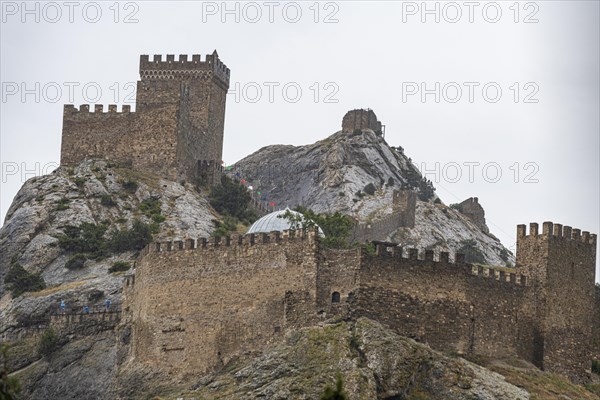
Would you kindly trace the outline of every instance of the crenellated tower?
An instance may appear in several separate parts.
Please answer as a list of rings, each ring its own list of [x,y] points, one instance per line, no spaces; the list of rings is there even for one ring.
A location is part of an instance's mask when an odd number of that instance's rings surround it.
[[[540,233],[538,223],[530,223],[530,234],[526,234],[526,225],[518,225],[517,230],[517,270],[528,276],[531,287],[524,316],[533,323],[531,345],[521,347],[526,350],[524,355],[542,369],[567,375],[576,380],[581,379],[591,367],[591,343],[593,324],[596,247],[596,235],[550,222],[544,222]]]
[[[96,105],[93,113],[89,113],[89,105],[82,105],[78,111],[73,105],[66,105],[63,120],[63,132],[61,152],[61,165],[74,165],[87,158],[102,158],[137,169],[152,172],[173,180],[195,180],[199,178],[209,184],[217,184],[220,178],[223,140],[226,96],[229,85],[230,71],[220,60],[216,51],[202,59],[200,55],[194,55],[189,60],[187,55],[182,55],[176,60],[174,55],[168,55],[164,61],[161,55],[155,55],[151,61],[147,54],[140,57],[140,79],[137,84],[136,111],[131,113],[127,105],[119,113],[115,105],[110,105],[108,113],[104,113],[102,105]]]

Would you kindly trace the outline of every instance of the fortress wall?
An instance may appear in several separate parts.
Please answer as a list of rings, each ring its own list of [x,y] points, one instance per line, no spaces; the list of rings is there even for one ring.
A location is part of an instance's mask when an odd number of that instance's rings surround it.
[[[416,192],[409,190],[393,190],[392,213],[369,223],[364,222],[354,225],[351,235],[351,238],[356,241],[363,242],[377,240],[385,241],[390,234],[401,227],[405,227],[414,228],[416,207]]]
[[[551,236],[548,257],[548,267],[547,284],[549,289],[546,293],[546,317],[543,328],[545,334],[544,355],[544,368],[556,372],[572,376],[583,376],[586,370],[591,370],[593,324],[595,312],[594,308],[595,246],[591,246],[581,240]],[[580,231],[573,230],[577,236]]]
[[[333,313],[337,312],[340,305],[348,302],[350,294],[355,290],[359,283],[360,249],[344,250],[328,249],[324,249],[320,252],[322,256],[320,260],[317,275],[317,308],[326,312]],[[332,300],[334,292],[339,294],[340,304],[334,304]]]
[[[575,381],[581,381],[591,367],[593,323],[595,312],[594,279],[595,275],[596,235],[566,226],[545,221],[541,230],[537,223],[531,223],[528,235],[525,225],[518,225],[517,230],[517,269],[531,276],[532,292],[530,301],[535,317],[535,331],[538,337],[537,342],[535,364],[545,370],[563,374],[568,376]]]
[[[360,287],[357,291],[352,308],[356,316],[365,316],[383,322],[405,336],[411,337],[442,350],[497,355],[517,354],[516,343],[513,339],[518,331],[518,312],[525,287],[521,277],[514,274],[508,275],[493,270],[491,275],[482,268],[474,270],[471,265],[460,262],[450,264],[447,253],[440,253],[441,261],[434,261],[433,251],[427,251],[424,260],[417,259],[416,249],[409,249],[408,259],[403,257],[395,248],[393,253],[381,251],[375,256],[364,255],[361,261],[360,276]]]
[[[375,240],[386,240],[389,234],[402,226],[403,214],[399,212],[393,214],[389,214],[380,219],[377,220],[370,223],[360,223],[354,226],[351,234],[352,240],[363,242]]]
[[[123,106],[123,111],[117,113],[115,105],[109,105],[109,112],[103,112],[103,105],[96,105],[93,112],[89,112],[89,105],[82,105],[77,109],[71,105],[65,105],[63,119],[63,131],[61,149],[61,165],[74,165],[86,158],[107,159],[120,165],[131,166],[137,169],[153,171],[163,175],[175,177],[174,173],[175,145],[175,110],[172,106],[157,110],[150,115],[142,113],[131,113],[129,106]]]
[[[133,353],[139,361],[159,364],[176,373],[180,367],[191,373],[201,373],[227,362],[233,356],[247,350],[256,350],[283,334],[285,329],[310,324],[314,314],[316,294],[315,286],[317,255],[315,237],[293,238],[272,234],[230,238],[229,242],[201,241],[195,242],[160,244],[161,250],[147,248],[138,263],[133,293],[128,300],[131,310],[134,329]]]

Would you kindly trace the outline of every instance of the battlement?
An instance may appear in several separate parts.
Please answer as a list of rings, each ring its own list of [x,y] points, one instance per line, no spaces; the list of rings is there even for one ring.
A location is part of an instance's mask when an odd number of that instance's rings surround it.
[[[90,110],[90,104],[81,104],[78,110],[73,104],[64,104],[64,117],[75,114],[132,114],[130,105],[123,105],[121,111],[118,111],[118,106],[114,104],[109,104],[107,112],[104,111],[104,105],[100,104],[96,104],[93,109],[93,113]]]
[[[403,249],[390,243],[375,243],[376,250],[374,256],[368,256],[368,254],[364,249],[360,252],[366,256],[373,258],[392,258],[398,261],[399,265],[429,266],[436,267],[450,267],[462,272],[479,277],[503,283],[525,286],[527,285],[527,276],[519,273],[507,271],[503,268],[486,267],[477,265],[473,265],[465,262],[465,255],[461,253],[456,253],[452,261],[449,252],[441,252],[436,256],[435,250],[421,250],[414,248]]]
[[[180,240],[175,241],[155,242],[148,245],[140,252],[142,257],[151,253],[173,252],[177,251],[194,250],[205,250],[213,248],[240,246],[269,245],[278,244],[286,242],[302,240],[316,241],[318,235],[317,231],[310,230],[306,231],[298,230],[287,230],[283,231],[275,231],[268,233],[256,233],[225,236],[223,237],[216,237]]]
[[[595,247],[597,242],[597,235],[586,231],[581,232],[581,230],[560,224],[556,224],[552,222],[544,222],[542,226],[542,232],[540,233],[538,223],[530,223],[529,236],[527,233],[527,228],[525,224],[517,225],[517,241],[527,238],[532,238],[539,237],[544,239],[561,240],[569,240],[581,242]]]
[[[192,55],[191,60],[188,59],[188,55],[179,55],[179,59],[175,60],[175,55],[167,55],[165,61],[162,60],[162,55],[154,55],[153,59],[151,62],[148,55],[140,55],[140,75],[141,79],[180,79],[203,78],[208,78],[213,75],[227,85],[229,85],[230,71],[228,67],[220,60],[216,51],[211,54],[206,55],[204,60],[201,59],[201,55]]]

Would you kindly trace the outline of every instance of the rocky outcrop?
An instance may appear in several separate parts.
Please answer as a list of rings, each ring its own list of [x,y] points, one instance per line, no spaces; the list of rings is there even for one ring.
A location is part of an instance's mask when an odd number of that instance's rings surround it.
[[[383,138],[369,129],[358,132],[338,132],[324,140],[305,146],[295,146],[277,145],[265,147],[236,163],[235,172],[250,184],[266,201],[275,203],[280,208],[302,205],[318,212],[332,212],[339,211],[350,215],[367,226],[372,226],[377,235],[375,239],[399,242],[404,246],[457,252],[466,241],[474,240],[488,264],[504,266],[508,263],[514,263],[514,256],[476,220],[444,205],[423,180],[420,173],[400,147],[390,147]],[[400,189],[412,190],[417,193],[414,228],[388,223],[394,212],[393,192]]]
[[[298,399],[319,399],[327,386],[334,387],[338,376],[342,378],[345,392],[350,400],[375,399],[457,399],[522,400],[531,398],[526,391],[506,382],[503,376],[459,358],[450,358],[410,339],[401,337],[392,331],[373,321],[362,318],[354,322],[334,322],[290,332],[283,343],[272,346],[261,354],[245,356],[224,366],[221,372],[201,378],[194,391],[185,393],[190,397],[218,399],[244,399],[267,398],[271,400]]]

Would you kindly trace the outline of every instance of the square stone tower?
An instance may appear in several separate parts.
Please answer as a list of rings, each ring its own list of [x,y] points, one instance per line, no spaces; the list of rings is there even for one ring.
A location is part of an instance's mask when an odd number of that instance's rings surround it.
[[[61,165],[74,165],[88,158],[100,158],[137,169],[151,172],[172,180],[201,180],[209,184],[219,184],[221,170],[226,96],[229,85],[230,71],[220,60],[216,51],[201,60],[201,55],[195,55],[189,60],[187,55],[180,55],[177,61],[174,55],[168,55],[164,61],[161,55],[155,55],[151,62],[147,54],[140,57],[140,80],[137,84],[136,111],[132,113],[128,106],[123,106],[122,112],[117,112],[116,105],[109,105],[108,113],[103,112],[103,105],[95,105],[95,113],[89,113],[89,105],[82,105],[78,110],[72,105],[66,105],[64,110],[61,155]]]
[[[518,272],[528,275],[531,288],[522,320],[530,319],[533,323],[532,346],[523,346],[528,354],[522,354],[544,370],[564,374],[577,381],[586,375],[586,371],[591,369],[591,342],[595,309],[594,297],[596,246],[597,235],[545,221],[541,233],[537,223],[531,223],[529,235],[526,234],[526,225],[517,226],[517,266]]]

